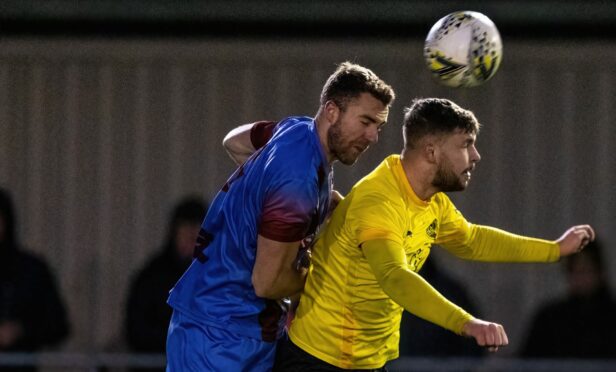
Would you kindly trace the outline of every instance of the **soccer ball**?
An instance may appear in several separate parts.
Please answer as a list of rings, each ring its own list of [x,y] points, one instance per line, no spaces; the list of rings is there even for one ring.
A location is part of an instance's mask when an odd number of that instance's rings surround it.
[[[498,31],[494,23],[486,16],[478,12],[470,11],[461,11],[447,15],[436,22],[429,32],[425,42],[424,56],[429,69],[439,82],[449,87],[471,87],[481,85],[495,75],[502,60],[502,42]]]

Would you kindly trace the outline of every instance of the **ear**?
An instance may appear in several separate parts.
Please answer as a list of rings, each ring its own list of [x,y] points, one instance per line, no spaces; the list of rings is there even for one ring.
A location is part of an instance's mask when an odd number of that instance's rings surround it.
[[[325,103],[325,116],[329,123],[335,123],[338,119],[341,113],[340,109],[334,101],[330,100]]]
[[[423,150],[424,156],[428,163],[432,164],[436,164],[438,162],[439,152],[439,148],[435,142],[431,140],[426,140],[423,144]]]

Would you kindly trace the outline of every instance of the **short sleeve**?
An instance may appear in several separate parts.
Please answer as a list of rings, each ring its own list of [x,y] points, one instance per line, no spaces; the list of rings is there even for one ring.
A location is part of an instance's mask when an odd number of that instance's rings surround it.
[[[359,245],[369,240],[384,239],[403,244],[403,237],[401,233],[401,219],[397,211],[399,210],[392,200],[384,196],[377,193],[372,193],[363,195],[355,195],[347,213],[347,217],[351,229],[357,240]]]
[[[277,123],[270,121],[259,121],[254,123],[251,129],[250,134],[251,143],[256,150],[264,146],[269,140],[272,136]]]
[[[266,195],[263,207],[259,229],[259,234],[269,239],[282,242],[290,242],[302,240],[308,232],[317,207],[318,194],[316,182],[300,178],[290,178],[276,183]]]

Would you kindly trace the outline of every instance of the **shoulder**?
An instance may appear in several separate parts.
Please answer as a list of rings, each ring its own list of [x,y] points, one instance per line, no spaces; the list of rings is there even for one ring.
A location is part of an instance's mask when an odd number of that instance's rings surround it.
[[[285,143],[304,140],[307,134],[312,131],[313,123],[313,119],[309,117],[299,116],[292,116],[284,119],[277,124],[275,128],[272,140],[278,143]]]
[[[43,257],[37,254],[19,249],[15,254],[13,263],[14,261],[16,275],[21,278],[27,278],[28,281],[32,281],[47,282],[52,279],[52,272],[49,265]]]
[[[439,192],[433,195],[431,202],[436,205],[451,205],[453,204],[451,200],[448,196],[448,195],[443,192]]]
[[[451,200],[448,195],[442,192],[439,192],[434,195],[430,201],[431,207],[438,210],[442,212],[460,214]]]
[[[382,183],[375,179],[369,179],[355,187],[343,201],[349,203],[349,216],[358,217],[377,218],[382,221],[394,219],[406,212],[406,205],[403,196],[394,190],[389,186],[395,186]]]
[[[404,198],[391,169],[390,158],[387,158],[370,173],[363,178],[352,188],[351,193],[355,196],[356,202],[366,203],[370,204],[382,202],[386,202],[392,205],[404,206]]]
[[[28,251],[22,250],[17,251],[17,261],[20,266],[29,268],[33,270],[42,271],[48,271],[48,266],[44,258],[37,254]]]
[[[305,179],[311,176],[317,177],[322,161],[321,150],[315,143],[314,135],[315,136],[313,120],[307,117],[291,117],[280,122],[272,140],[266,145],[263,155],[264,169],[270,173],[283,175],[285,179],[290,178],[296,178]]]

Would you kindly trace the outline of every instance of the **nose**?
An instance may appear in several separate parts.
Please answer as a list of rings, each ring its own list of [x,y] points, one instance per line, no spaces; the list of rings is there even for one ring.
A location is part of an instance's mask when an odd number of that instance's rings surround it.
[[[478,151],[475,146],[472,146],[471,161],[474,163],[476,163],[480,161],[481,160],[481,156],[479,152]]]

